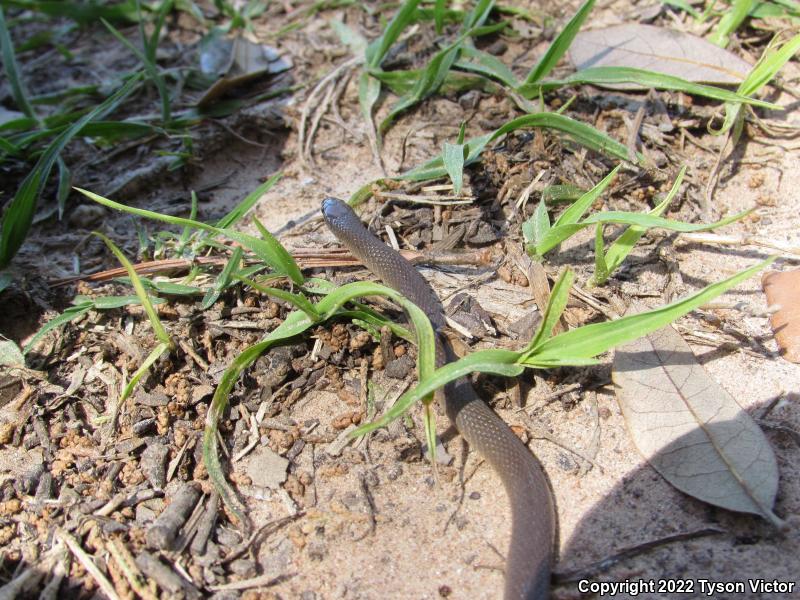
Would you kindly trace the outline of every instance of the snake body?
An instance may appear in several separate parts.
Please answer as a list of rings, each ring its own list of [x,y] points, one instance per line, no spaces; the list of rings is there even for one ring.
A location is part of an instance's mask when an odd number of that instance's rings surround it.
[[[505,600],[540,600],[548,597],[556,529],[553,498],[548,481],[538,460],[504,422],[480,399],[467,378],[461,378],[445,386],[444,399],[446,414],[466,441],[481,454],[501,478],[511,505],[512,533],[506,564]],[[440,332],[446,323],[442,304],[429,284],[409,262],[367,230],[349,205],[335,198],[326,198],[322,204],[322,212],[328,228],[340,241],[380,279],[419,306],[427,315],[437,333],[436,368],[457,358],[448,341]]]

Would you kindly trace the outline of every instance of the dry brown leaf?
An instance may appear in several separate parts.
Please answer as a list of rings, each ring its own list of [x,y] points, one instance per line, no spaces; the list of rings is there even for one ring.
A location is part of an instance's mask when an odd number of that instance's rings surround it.
[[[764,274],[762,278],[762,288],[765,293],[768,305],[779,308],[769,319],[783,358],[791,362],[800,363],[800,292],[800,270],[793,271],[779,272],[772,271]]]
[[[778,484],[778,473],[776,459],[766,437],[754,421],[719,384],[708,375],[678,332],[669,326],[620,348],[615,355],[612,374],[618,401],[634,442],[640,452],[656,470],[676,488],[705,502],[731,510],[759,514],[777,526],[783,523],[772,511]]]
[[[198,103],[199,108],[206,108],[218,100],[267,75],[274,75],[288,69],[290,65],[287,61],[281,58],[276,49],[265,45],[255,43],[241,36],[230,38],[215,36],[209,36],[201,51],[201,68],[204,74],[222,76],[205,93]]]
[[[577,70],[593,67],[629,67],[648,70],[682,78],[694,82],[721,84],[739,84],[746,76],[752,67],[747,62],[730,52],[694,35],[649,25],[637,24],[626,24],[608,28],[579,32],[569,50],[569,58]],[[638,89],[635,85],[613,86],[625,89]]]

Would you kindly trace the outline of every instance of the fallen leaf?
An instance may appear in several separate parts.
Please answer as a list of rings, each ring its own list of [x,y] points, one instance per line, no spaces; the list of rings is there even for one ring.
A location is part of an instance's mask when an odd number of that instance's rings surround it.
[[[768,441],[756,423],[716,381],[712,379],[697,361],[690,348],[677,331],[668,326],[618,349],[614,358],[612,375],[619,403],[633,440],[639,451],[660,474],[678,489],[705,502],[731,510],[759,514],[777,526],[783,523],[772,511],[778,484],[777,462]]]
[[[769,319],[782,356],[790,362],[800,363],[800,296],[798,292],[800,285],[800,270],[782,272],[767,272],[762,277],[762,288],[766,296],[768,305],[779,308]]]
[[[279,74],[291,68],[291,64],[280,56],[277,50],[272,47],[252,42],[241,36],[234,38],[228,38],[213,32],[203,41],[200,56],[201,72],[208,77],[220,77],[205,93],[198,103],[198,107],[206,108],[218,100],[236,92],[257,80],[267,76]]]
[[[4,338],[0,337],[0,365],[9,366],[24,366],[25,360],[22,352],[15,342]]]
[[[581,32],[575,38],[569,50],[569,59],[577,70],[593,67],[628,67],[649,70],[698,83],[723,84],[735,85],[740,83],[750,71],[751,65],[731,52],[715,45],[702,38],[686,33],[649,25],[637,24],[626,24],[607,28]],[[641,89],[633,84],[614,85],[615,89]]]

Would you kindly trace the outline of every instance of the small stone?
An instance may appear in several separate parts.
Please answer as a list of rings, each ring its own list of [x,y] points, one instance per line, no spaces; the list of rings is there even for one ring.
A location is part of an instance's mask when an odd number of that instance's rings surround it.
[[[253,577],[256,573],[256,565],[254,560],[242,558],[232,561],[230,565],[231,572],[243,578],[248,578]]]
[[[166,483],[166,468],[169,449],[164,443],[156,442],[149,445],[142,453],[140,461],[140,467],[145,477],[154,489],[158,490],[162,490]]]
[[[389,362],[385,368],[385,374],[389,377],[397,379],[405,379],[414,367],[413,361],[406,355],[402,356]]]
[[[245,460],[244,472],[248,475],[254,486],[262,487],[277,490],[282,483],[286,481],[289,461],[267,447],[262,446],[254,450]]]

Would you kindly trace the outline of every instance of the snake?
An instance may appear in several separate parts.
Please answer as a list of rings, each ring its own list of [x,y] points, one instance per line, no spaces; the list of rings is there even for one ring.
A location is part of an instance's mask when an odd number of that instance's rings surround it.
[[[466,376],[446,384],[443,395],[445,413],[463,438],[489,463],[503,483],[511,508],[511,537],[506,560],[504,594],[505,600],[540,600],[548,598],[556,535],[555,503],[548,479],[540,462],[510,428],[477,394]],[[367,229],[350,206],[338,198],[326,197],[322,203],[322,215],[327,226],[337,239],[379,279],[414,303],[425,312],[436,334],[436,368],[458,359],[444,332],[446,323],[442,302],[426,279],[397,251],[385,244]]]

